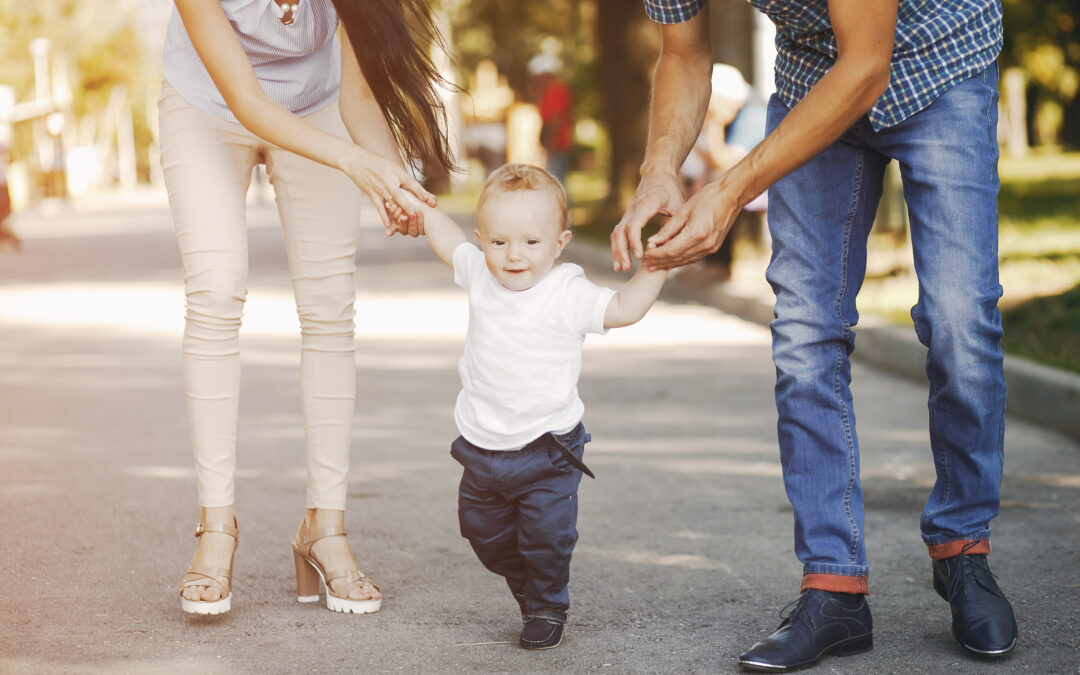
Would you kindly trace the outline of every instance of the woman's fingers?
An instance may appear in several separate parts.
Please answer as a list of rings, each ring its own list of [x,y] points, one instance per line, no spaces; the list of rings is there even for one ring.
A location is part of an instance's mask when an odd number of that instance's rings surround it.
[[[368,194],[369,198],[371,199],[376,212],[383,226],[387,231],[388,235],[392,234],[391,229],[391,216],[388,211],[388,200],[380,197],[376,194]]]
[[[384,199],[383,202],[385,210],[388,216],[387,235],[390,236],[397,233],[408,234],[409,226],[408,224],[410,216],[394,201],[390,199]]]
[[[400,182],[399,187],[411,194],[430,206],[434,207],[437,206],[437,200],[435,196],[429,192],[416,180],[407,174],[403,174],[400,178]]]
[[[399,231],[412,237],[421,236],[424,232],[423,226],[424,220],[421,204],[417,202],[417,198],[403,186],[399,186],[395,193],[396,205],[400,208],[403,215],[402,226]]]
[[[380,166],[377,161],[374,166],[368,166],[354,177],[354,182],[364,190],[372,200],[388,236],[398,233],[415,237],[424,233],[423,224],[422,202],[431,206],[436,206],[436,198],[404,170],[387,162]]]

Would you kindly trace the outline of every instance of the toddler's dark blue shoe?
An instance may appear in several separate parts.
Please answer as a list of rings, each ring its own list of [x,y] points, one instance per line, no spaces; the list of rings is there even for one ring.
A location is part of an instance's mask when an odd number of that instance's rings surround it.
[[[524,624],[521,632],[519,644],[522,648],[532,650],[541,650],[557,647],[561,642],[564,625],[567,619],[566,613],[553,610],[544,610],[524,616]]]

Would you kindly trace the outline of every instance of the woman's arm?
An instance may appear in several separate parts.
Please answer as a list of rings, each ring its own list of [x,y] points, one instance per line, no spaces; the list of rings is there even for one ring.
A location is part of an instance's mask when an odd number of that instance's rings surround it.
[[[204,65],[229,108],[242,125],[257,136],[290,151],[326,165],[343,170],[372,201],[385,227],[392,229],[385,202],[391,201],[407,214],[413,214],[404,195],[411,193],[427,203],[434,203],[434,197],[406,172],[400,161],[395,162],[376,152],[314,128],[270,99],[262,90],[253,69],[218,0],[174,0],[187,32]]]
[[[339,101],[339,110],[343,121],[352,139],[359,145],[403,168],[402,156],[387,121],[363,75],[346,31],[342,29],[339,33],[341,44],[341,83]],[[424,234],[424,221],[421,213],[415,209],[410,216],[397,207],[392,206],[387,210],[395,227],[387,231],[391,234],[395,231],[415,237]],[[434,204],[433,198],[428,202]]]

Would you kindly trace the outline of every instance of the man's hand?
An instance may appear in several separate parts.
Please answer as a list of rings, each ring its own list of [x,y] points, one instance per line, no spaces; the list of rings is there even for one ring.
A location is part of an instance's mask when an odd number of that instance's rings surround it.
[[[734,196],[721,187],[722,180],[709,184],[683,204],[655,235],[649,238],[643,261],[647,269],[667,270],[692,263],[718,250],[731,228],[741,208]]]
[[[656,215],[672,216],[685,200],[684,194],[676,175],[649,174],[641,179],[635,195],[621,220],[614,228],[610,237],[611,241],[613,267],[615,271],[629,271],[632,267],[632,256],[641,259],[645,253],[641,240],[641,229]]]

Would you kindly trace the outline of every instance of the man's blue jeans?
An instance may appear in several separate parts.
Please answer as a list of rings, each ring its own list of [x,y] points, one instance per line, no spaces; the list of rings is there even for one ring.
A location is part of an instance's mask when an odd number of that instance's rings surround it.
[[[899,162],[909,214],[919,298],[911,313],[919,340],[928,347],[929,431],[937,478],[921,518],[922,536],[932,553],[962,541],[989,542],[991,520],[998,512],[1003,460],[1004,384],[997,237],[997,65],[949,89],[928,107],[895,126],[875,132],[865,116],[827,149],[771,187],[768,218],[774,253],[766,275],[776,295],[772,332],[779,442],[786,490],[795,512],[795,549],[804,566],[804,586],[866,593],[867,570],[859,454],[850,387],[850,355],[855,346],[856,297],[865,275],[867,240],[881,193],[884,169],[891,158]],[[774,96],[768,107],[768,128],[771,133],[789,112]],[[857,577],[838,587],[806,581],[821,575]]]

